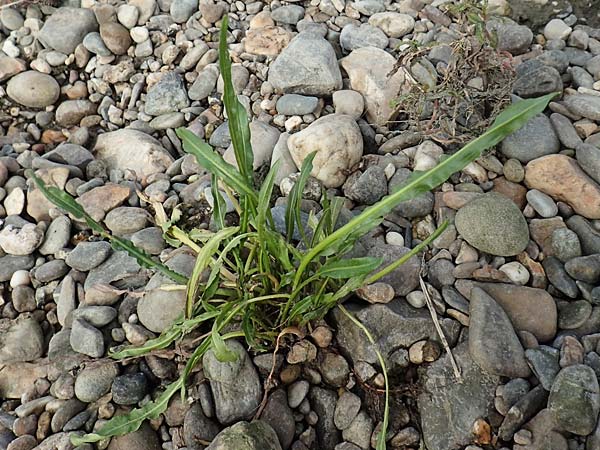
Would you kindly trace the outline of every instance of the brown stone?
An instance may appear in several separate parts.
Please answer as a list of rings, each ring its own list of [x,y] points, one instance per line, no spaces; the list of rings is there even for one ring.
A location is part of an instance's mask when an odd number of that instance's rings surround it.
[[[494,180],[494,186],[492,191],[499,193],[512,200],[521,210],[525,207],[526,203],[526,197],[527,189],[521,185],[516,183],[511,182],[507,180],[503,177],[500,177]]]
[[[0,397],[7,399],[20,399],[22,395],[29,391],[34,383],[37,379],[47,377],[48,373],[48,365],[44,362],[36,363],[22,362],[18,362],[0,366]]]
[[[0,82],[4,81],[21,72],[25,71],[27,67],[25,62],[21,59],[4,56],[0,56]]]
[[[56,206],[49,201],[39,189],[32,183],[29,187],[27,194],[27,213],[37,221],[51,221],[49,213],[50,209]],[[63,190],[69,176],[69,169],[65,167],[57,167],[53,168],[36,170],[36,175],[42,179],[45,184],[53,186]]]
[[[518,261],[522,264],[527,268],[531,275],[531,286],[535,288],[544,289],[547,287],[547,281],[545,273],[542,264],[538,262],[533,260],[526,252],[523,252],[517,256]]]
[[[280,27],[274,26],[267,26],[262,28],[250,29],[246,32],[246,36],[244,40],[244,47],[246,52],[253,54],[267,56],[277,56],[289,43],[291,39],[291,33]]]
[[[506,312],[517,331],[523,330],[532,333],[540,342],[547,342],[555,336],[557,329],[557,308],[553,297],[544,290],[502,283],[485,283],[462,280],[456,281],[456,287],[465,297],[470,298],[472,287],[480,287],[498,303]]]
[[[472,200],[483,195],[480,193],[472,192],[449,191],[441,193],[441,199],[444,204],[450,208],[456,210],[460,209]]]
[[[600,186],[587,176],[575,160],[565,155],[555,154],[535,159],[526,165],[525,182],[528,187],[542,191],[557,200],[566,202],[579,214],[589,219],[600,219]]]
[[[84,210],[94,218],[94,219],[99,221],[103,219],[107,212],[122,204],[130,195],[130,188],[112,183],[97,187],[85,193],[78,198],[77,202],[83,206]]]
[[[357,295],[362,299],[371,303],[388,303],[394,298],[395,294],[393,287],[386,283],[377,282],[360,288],[356,291]]]
[[[60,143],[66,141],[67,137],[59,130],[46,129],[42,132],[41,141],[42,143],[47,144]]]
[[[106,46],[110,51],[117,55],[122,55],[126,53],[132,41],[128,30],[122,25],[116,22],[109,22],[101,24],[100,28],[100,35]]]
[[[566,227],[562,218],[560,217],[552,217],[554,218],[542,219],[532,219],[529,225],[530,233],[532,238],[540,247],[546,256],[549,256],[553,254],[551,242],[552,233],[557,229]]]

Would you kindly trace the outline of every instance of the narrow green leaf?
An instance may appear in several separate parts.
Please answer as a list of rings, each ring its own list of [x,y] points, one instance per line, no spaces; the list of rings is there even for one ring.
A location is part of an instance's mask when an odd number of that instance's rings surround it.
[[[115,416],[104,425],[98,432],[88,434],[81,436],[72,436],[71,441],[73,445],[78,446],[87,443],[94,443],[113,436],[119,436],[133,432],[138,430],[142,423],[146,420],[156,419],[167,409],[170,399],[183,385],[183,381],[181,378],[168,386],[166,390],[154,401],[147,404],[141,408],[137,408],[125,415]]]
[[[253,185],[253,154],[250,137],[250,131],[247,113],[245,109],[238,99],[233,87],[231,71],[231,62],[227,45],[227,38],[228,18],[226,14],[222,20],[221,25],[219,43],[219,62],[220,70],[224,83],[224,87],[223,100],[228,118],[228,122],[233,148],[240,172],[248,185]]]
[[[506,137],[524,125],[530,119],[543,111],[549,102],[557,94],[553,93],[539,98],[522,100],[512,105],[500,114],[490,128],[481,136],[465,145],[462,149],[439,163],[433,168],[421,174],[399,190],[385,197],[377,203],[367,208],[359,215],[324,239],[303,256],[297,271],[293,286],[298,286],[302,279],[305,270],[312,260],[334,245],[341,239],[353,233],[367,221],[382,218],[392,210],[399,202],[413,198],[438,186],[444,182],[454,173],[461,170],[471,162],[478,158],[487,149],[499,143]]]
[[[286,235],[288,242],[292,240],[293,233],[296,225],[304,241],[306,242],[305,232],[300,218],[301,204],[304,189],[313,167],[312,163],[317,153],[313,152],[304,159],[300,172],[300,175],[296,181],[287,199],[286,214]]]
[[[216,358],[221,362],[232,362],[237,360],[239,356],[237,353],[229,349],[226,344],[225,341],[221,335],[217,330],[217,326],[213,326],[211,334],[212,348]]]
[[[212,257],[217,251],[222,242],[235,234],[239,231],[239,227],[229,227],[221,230],[214,234],[204,245],[198,253],[194,267],[188,283],[187,291],[186,310],[186,318],[192,317],[193,307],[196,299],[200,277],[202,273],[213,261]],[[214,262],[214,264],[220,264],[218,263]]]
[[[373,271],[381,264],[382,260],[381,258],[369,257],[359,257],[361,258],[338,259],[336,258],[327,262],[319,269],[315,275],[317,278],[328,277],[336,279],[346,279],[367,274]]]
[[[248,196],[257,201],[257,196],[254,190],[241,175],[239,171],[233,166],[225,161],[222,156],[213,150],[207,143],[203,141],[190,131],[184,128],[178,128],[176,132],[183,143],[184,150],[189,153],[194,155],[200,165],[216,176],[234,189],[238,194]]]
[[[84,220],[93,231],[108,239],[115,250],[119,250],[126,251],[130,256],[134,257],[141,266],[158,270],[168,277],[179,283],[183,284],[187,283],[187,277],[172,270],[165,265],[157,261],[144,251],[138,248],[130,241],[126,239],[111,235],[102,225],[93,219],[75,199],[66,192],[54,187],[46,185],[32,170],[27,170],[26,175],[34,180],[37,186],[47,199],[60,208],[71,214],[76,218]]]
[[[211,190],[213,197],[213,218],[219,230],[225,228],[225,222],[226,206],[225,201],[222,196],[218,188],[218,177],[214,174],[212,174],[211,179]]]

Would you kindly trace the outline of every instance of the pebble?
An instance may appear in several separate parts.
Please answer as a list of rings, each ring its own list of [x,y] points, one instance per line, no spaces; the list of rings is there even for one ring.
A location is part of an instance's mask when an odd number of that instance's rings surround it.
[[[276,109],[279,114],[290,115],[304,115],[312,113],[317,108],[318,102],[318,97],[305,96],[296,94],[287,94],[280,97],[276,104]]]
[[[456,215],[455,224],[457,230],[469,244],[481,251],[495,255],[504,256],[516,255],[525,249],[529,240],[529,233],[526,221],[516,205],[505,197],[497,194],[487,194],[470,202],[459,210]]]
[[[43,108],[53,104],[58,100],[60,93],[60,87],[56,80],[51,76],[35,71],[26,71],[14,76],[10,79],[6,88],[6,92],[10,98],[21,105],[33,108]]]
[[[575,365],[562,369],[557,375],[552,387],[548,401],[548,407],[555,415],[559,426],[563,429],[574,434],[585,436],[591,433],[595,427],[600,407],[600,392],[597,379],[592,369],[583,365]]]
[[[529,282],[530,274],[526,267],[516,261],[512,261],[514,262],[507,263],[499,267],[499,270],[505,273],[511,281],[513,283],[519,285],[525,285]]]
[[[79,319],[73,320],[70,338],[71,347],[77,352],[91,357],[98,358],[103,356],[105,347],[102,333],[97,329],[83,320]]]
[[[539,190],[557,200],[563,201],[570,205],[578,214],[591,219],[600,218],[600,187],[584,173],[575,160],[565,155],[550,155],[531,161],[526,167],[525,183],[528,187]]]
[[[255,412],[262,398],[262,386],[256,370],[243,346],[236,341],[228,340],[226,344],[229,350],[237,354],[236,360],[231,362],[222,362],[218,361],[213,351],[209,350],[203,357],[203,368],[205,376],[209,380],[215,403],[216,416],[220,423],[226,425],[251,417]]]
[[[77,376],[75,380],[74,389],[75,396],[81,401],[89,403],[97,401],[101,397],[110,391],[113,381],[118,374],[118,369],[116,363],[108,363],[94,365],[84,368]]]
[[[530,370],[525,359],[525,352],[513,327],[509,318],[501,307],[486,292],[479,288],[474,288],[471,292],[469,338],[469,352],[474,361],[483,369],[493,374],[515,378],[529,376]]]
[[[21,229],[15,228],[9,225],[0,231],[0,247],[9,255],[23,256],[31,254],[41,243],[44,237],[44,232],[34,224],[26,223]]]
[[[550,121],[547,116],[540,114],[531,119],[521,128],[503,140],[500,149],[503,155],[509,158],[513,158],[518,160],[522,163],[526,163],[546,155],[558,153],[560,146],[559,140]]]
[[[567,25],[563,20],[559,19],[553,19],[548,22],[544,28],[543,32],[546,39],[551,40],[566,40],[569,36],[571,34],[572,28]]]
[[[527,191],[526,197],[528,202],[538,214],[542,217],[547,218],[556,216],[558,213],[558,207],[551,197],[535,189]]]
[[[146,376],[142,373],[134,373],[117,376],[112,383],[111,392],[113,400],[117,405],[133,405],[142,400],[146,393],[147,387],[147,381]]]
[[[553,231],[551,237],[551,244],[552,254],[559,260],[564,263],[571,259],[582,255],[581,243],[577,234],[573,231],[566,227],[564,228],[558,228]]]
[[[342,83],[342,79],[333,47],[324,39],[318,35],[307,32],[301,32],[289,43],[274,62],[270,66],[268,74],[268,80],[275,90],[285,93],[290,93],[319,96],[324,95],[330,95],[335,90],[340,90]]]

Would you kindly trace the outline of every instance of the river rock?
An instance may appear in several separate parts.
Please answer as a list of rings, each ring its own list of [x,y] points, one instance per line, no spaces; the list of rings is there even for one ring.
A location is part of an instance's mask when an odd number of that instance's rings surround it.
[[[67,55],[73,53],[77,45],[81,43],[85,35],[98,29],[98,24],[92,9],[83,8],[61,7],[48,17],[39,33],[38,38],[44,45]]]
[[[539,114],[528,121],[523,127],[511,134],[502,141],[501,148],[501,152],[508,158],[513,158],[525,163],[546,155],[557,153],[561,147],[557,136],[548,117],[543,114]]]
[[[555,378],[548,401],[548,407],[555,415],[558,424],[563,430],[582,436],[586,436],[594,430],[600,409],[600,390],[597,378],[593,370],[589,367],[582,365],[574,365],[562,369]]]
[[[427,448],[439,450],[454,450],[464,447],[473,442],[473,426],[476,420],[482,417],[488,417],[494,410],[494,403],[495,391],[500,381],[498,376],[489,374],[478,367],[470,357],[466,343],[453,348],[453,354],[461,370],[462,381],[457,382],[448,354],[420,370],[420,378],[424,380],[424,389],[418,398],[418,406],[420,414],[424,441]]]
[[[226,342],[228,350],[236,354],[236,360],[228,362],[222,362],[218,360],[213,350],[209,350],[203,357],[203,367],[205,376],[209,380],[214,399],[216,416],[220,423],[226,425],[245,419],[251,418],[257,410],[262,398],[262,385],[257,371],[244,347],[238,341],[230,340]],[[276,435],[274,441],[278,442]]]
[[[259,420],[250,423],[246,422],[239,422],[232,426],[225,429],[218,434],[205,450],[282,450],[275,432],[265,421]]]
[[[150,115],[155,116],[177,111],[189,105],[189,99],[182,77],[178,74],[174,72],[169,72],[164,74],[158,82],[149,89],[145,99],[145,112]]]
[[[409,33],[413,30],[415,23],[413,17],[408,14],[404,14],[393,12],[382,12],[371,15],[369,18],[369,24],[379,28],[388,36],[392,38],[400,38]]]
[[[438,336],[428,312],[423,309],[416,309],[407,304],[404,300],[395,299],[386,304],[376,304],[365,306],[354,304],[346,305],[355,316],[371,333],[384,358],[389,361],[393,354],[399,348],[407,348],[416,342],[428,339],[437,340]],[[332,314],[337,327],[337,342],[344,355],[354,362],[363,361],[373,364],[378,364],[377,357],[373,349],[374,347],[365,336],[363,331],[347,318],[341,311],[334,309]],[[442,319],[441,324],[450,342],[458,330],[457,323],[451,319]]]
[[[587,176],[575,160],[565,155],[549,155],[529,162],[526,167],[525,182],[528,187],[542,191],[557,200],[566,202],[579,214],[590,219],[600,219],[600,186]]]
[[[592,120],[600,120],[600,97],[593,95],[577,93],[566,97],[564,101],[570,111],[576,114]]]
[[[171,156],[164,148],[159,141],[147,134],[137,130],[129,129],[123,129],[99,135],[94,150],[97,159],[103,160],[110,169],[128,169],[133,170],[141,176],[147,176],[159,172],[163,172],[170,166],[174,159]]]
[[[352,117],[345,115],[331,114],[317,120],[301,131],[290,136],[287,142],[290,153],[297,167],[301,167],[304,160],[311,152],[317,152],[313,162],[313,168],[311,175],[321,181],[325,187],[339,187],[345,182],[347,171],[361,160],[363,152],[363,141],[360,129]]]
[[[320,36],[309,32],[302,32],[295,37],[270,66],[268,76],[268,80],[276,90],[285,93],[292,93],[310,95],[328,95],[342,87],[342,79],[334,50],[330,43]]]
[[[404,82],[404,76],[402,71],[396,70],[396,60],[393,56],[381,49],[373,47],[363,47],[355,50],[340,61],[341,66],[347,73],[350,80],[350,88],[361,93],[365,100],[366,115],[369,122],[382,125],[393,119],[397,113],[395,109],[390,103],[390,98],[397,98]]]
[[[530,370],[526,362],[524,350],[509,318],[503,309],[484,291],[480,288],[475,288],[471,291],[469,337],[469,353],[477,365],[487,372],[496,375],[514,378],[530,376]]]
[[[480,250],[493,255],[506,256],[517,255],[525,249],[529,241],[529,232],[526,221],[521,212],[515,204],[507,198],[498,194],[490,193],[473,200],[459,210],[456,215],[455,224],[458,231],[469,244]]]
[[[58,100],[60,93],[60,87],[56,80],[51,76],[35,71],[26,71],[14,76],[10,79],[6,88],[8,96],[13,100],[21,105],[33,108],[43,108],[53,104]]]
[[[480,287],[502,307],[509,317],[516,331],[527,331],[533,334],[540,342],[547,342],[555,336],[557,328],[557,309],[556,304],[552,296],[542,289],[533,288],[501,283],[482,283],[463,280],[457,280],[456,286],[460,293],[469,298],[474,287]]]
[[[45,348],[44,337],[41,327],[35,319],[31,318],[24,318],[13,321],[5,319],[0,322],[0,364],[7,363],[13,363],[31,361],[36,359],[42,356]]]

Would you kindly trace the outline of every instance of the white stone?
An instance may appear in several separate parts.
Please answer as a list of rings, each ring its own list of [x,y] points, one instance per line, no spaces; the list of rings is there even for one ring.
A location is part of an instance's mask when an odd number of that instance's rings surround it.
[[[288,147],[291,155],[297,167],[301,167],[304,159],[313,152],[317,152],[313,162],[313,168],[311,175],[321,181],[326,188],[333,188],[341,186],[346,179],[348,170],[360,161],[363,153],[363,139],[359,128],[352,116],[333,114],[320,118],[301,131],[290,136],[288,140]]]
[[[392,38],[399,38],[409,33],[413,30],[416,21],[410,15],[391,12],[382,12],[374,14],[370,17],[368,22],[373,26],[380,28],[386,35]]]
[[[279,130],[262,121],[254,120],[250,124],[251,145],[254,157],[253,160],[253,166],[254,170],[271,161],[274,148],[279,138],[280,134]],[[225,161],[237,167],[237,163],[232,145],[230,145],[225,152],[223,156]]]
[[[434,167],[438,164],[439,160],[443,153],[443,149],[432,141],[425,141],[417,147],[414,158],[414,165],[412,169],[422,171],[428,170]]]
[[[149,35],[149,30],[145,27],[138,26],[133,28],[130,31],[130,35],[133,41],[139,44],[144,42],[148,39]]]
[[[134,5],[130,4],[124,4],[118,7],[117,13],[117,17],[120,23],[126,27],[126,28],[131,29],[136,26],[139,16],[139,12],[138,8]]]
[[[303,122],[301,117],[299,116],[291,116],[285,121],[284,126],[287,132],[291,132],[296,130],[299,129]]]
[[[477,250],[468,244],[467,242],[463,241],[461,244],[460,249],[455,261],[457,265],[458,264],[466,263],[471,262],[476,262],[479,256]]]
[[[397,232],[391,231],[386,234],[386,240],[387,244],[392,245],[403,247],[404,247],[405,242],[404,238],[401,234]]]
[[[567,39],[573,29],[567,25],[562,19],[553,19],[548,22],[544,28],[544,36],[549,40],[562,40]]]
[[[26,270],[18,270],[13,273],[13,274],[10,280],[10,285],[13,289],[19,286],[24,286],[29,285],[30,281],[30,275],[28,271]]]
[[[340,60],[341,65],[347,73],[350,80],[350,88],[362,94],[364,98],[367,120],[371,123],[382,125],[395,118],[397,111],[391,104],[391,100],[398,98],[404,81],[404,76],[402,71],[396,69],[396,58],[383,50],[375,47],[362,47],[353,51],[346,57]]]
[[[341,90],[333,93],[332,99],[336,114],[343,114],[352,116],[353,118],[357,120],[362,116],[364,109],[364,100],[362,95],[358,92],[351,90]]]
[[[23,191],[20,187],[15,187],[8,195],[4,201],[4,205],[7,215],[19,215],[23,211],[25,204],[25,195]]]
[[[160,142],[151,136],[138,130],[128,129],[122,129],[115,131],[101,134],[98,136],[94,151],[96,158],[104,161],[109,169],[127,169],[134,170],[139,177],[147,176],[159,172],[163,172],[172,164],[173,160],[172,156],[163,148]]]
[[[273,152],[271,160],[271,168],[279,160],[279,165],[277,174],[275,176],[275,184],[278,185],[287,177],[298,170],[290,153],[287,145],[287,141],[289,137],[289,133],[282,133],[279,138]]]
[[[475,162],[471,162],[463,169],[463,173],[467,174],[472,178],[479,183],[484,183],[488,181],[487,171],[479,164]]]
[[[27,223],[20,229],[17,228],[10,225],[4,228],[0,233],[0,247],[7,253],[11,255],[29,255],[40,245],[44,237],[44,232],[33,224]]]
[[[422,308],[425,306],[426,302],[425,296],[423,292],[419,290],[418,291],[414,291],[407,294],[406,299],[409,304],[415,308]]]
[[[498,269],[505,273],[511,281],[515,284],[522,285],[526,285],[530,278],[530,274],[528,270],[520,263],[515,261],[504,264]]]

